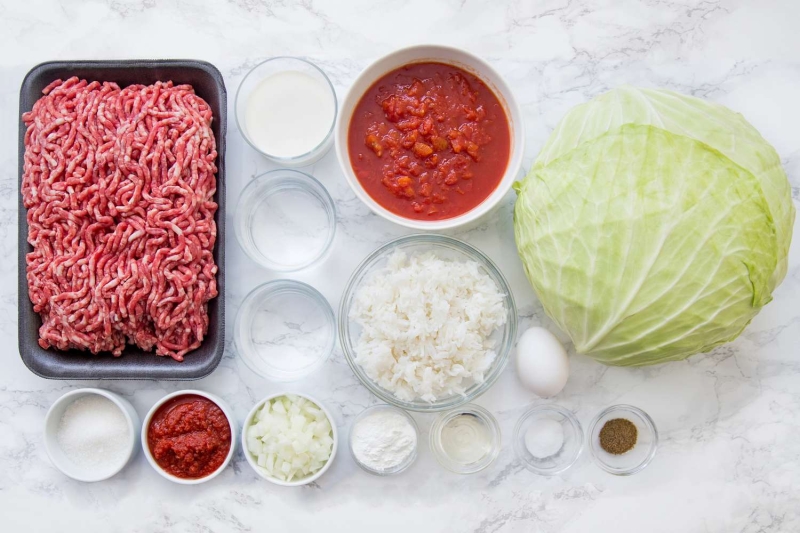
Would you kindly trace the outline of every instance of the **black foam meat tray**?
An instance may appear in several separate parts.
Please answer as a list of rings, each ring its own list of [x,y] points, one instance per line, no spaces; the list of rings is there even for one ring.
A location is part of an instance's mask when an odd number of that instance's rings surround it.
[[[107,353],[95,355],[77,350],[61,351],[53,348],[45,350],[38,345],[41,318],[34,310],[28,295],[26,272],[26,254],[33,249],[27,241],[27,211],[22,204],[22,196],[18,193],[18,321],[19,349],[22,360],[31,371],[42,377],[52,379],[132,379],[191,380],[207,376],[218,366],[224,352],[225,238],[225,155],[227,96],[223,78],[217,68],[207,62],[191,60],[116,60],[112,61],[55,61],[37,65],[24,78],[20,93],[19,138],[19,184],[21,188],[23,172],[25,126],[21,119],[22,113],[30,111],[46,86],[57,79],[65,80],[73,76],[93,81],[112,81],[123,87],[134,84],[151,84],[157,81],[172,81],[176,84],[191,84],[197,94],[209,104],[213,113],[212,129],[217,142],[217,186],[215,199],[219,207],[216,213],[217,238],[213,255],[218,267],[217,282],[219,295],[208,303],[209,327],[207,335],[199,348],[186,354],[183,363],[128,345],[120,358]]]

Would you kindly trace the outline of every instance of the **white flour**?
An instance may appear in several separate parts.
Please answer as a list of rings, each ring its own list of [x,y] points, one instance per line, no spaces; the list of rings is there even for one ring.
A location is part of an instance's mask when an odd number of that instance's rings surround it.
[[[415,429],[404,415],[390,410],[377,410],[358,421],[352,430],[351,440],[353,452],[359,462],[371,469],[379,471],[389,470],[398,466],[406,460],[416,449],[417,437]]]

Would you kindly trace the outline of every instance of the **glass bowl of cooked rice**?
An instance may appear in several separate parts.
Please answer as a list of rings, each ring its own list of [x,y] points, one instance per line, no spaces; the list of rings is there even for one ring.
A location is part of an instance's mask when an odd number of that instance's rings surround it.
[[[442,411],[468,403],[490,388],[506,366],[517,335],[517,310],[508,282],[493,261],[477,249],[457,239],[436,234],[421,234],[402,237],[381,246],[362,261],[349,280],[341,299],[339,317],[339,336],[346,359],[357,378],[374,394],[385,402],[407,410],[422,412]]]

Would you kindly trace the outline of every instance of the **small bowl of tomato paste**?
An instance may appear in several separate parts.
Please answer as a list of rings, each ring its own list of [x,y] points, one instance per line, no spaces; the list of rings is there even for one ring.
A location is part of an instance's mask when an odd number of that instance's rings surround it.
[[[401,49],[379,59],[365,69],[354,82],[343,101],[335,130],[336,152],[345,177],[354,192],[373,212],[397,224],[421,230],[443,230],[470,223],[492,210],[508,193],[520,170],[525,142],[521,110],[506,82],[486,61],[463,50],[444,46],[423,45]]]
[[[169,394],[160,400],[150,409],[143,423],[141,439],[144,454],[151,466],[165,478],[180,484],[196,484],[208,481],[217,476],[230,462],[235,450],[236,425],[230,407],[220,398],[212,394],[197,390],[183,390]]]

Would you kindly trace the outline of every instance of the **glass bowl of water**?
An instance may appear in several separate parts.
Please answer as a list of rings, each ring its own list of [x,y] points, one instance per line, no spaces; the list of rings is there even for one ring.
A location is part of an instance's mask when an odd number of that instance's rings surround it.
[[[336,340],[335,317],[332,308],[322,294],[307,284],[291,280],[275,280],[259,286],[246,296],[239,309],[234,327],[234,339],[239,357],[253,372],[273,381],[285,382],[298,380],[321,367],[332,353]]]
[[[322,260],[329,250],[334,239],[336,227],[336,215],[333,200],[323,185],[310,175],[292,169],[278,169],[257,176],[246,185],[239,198],[235,218],[235,230],[239,243],[248,256],[262,266],[274,271],[289,272],[308,267]]]

